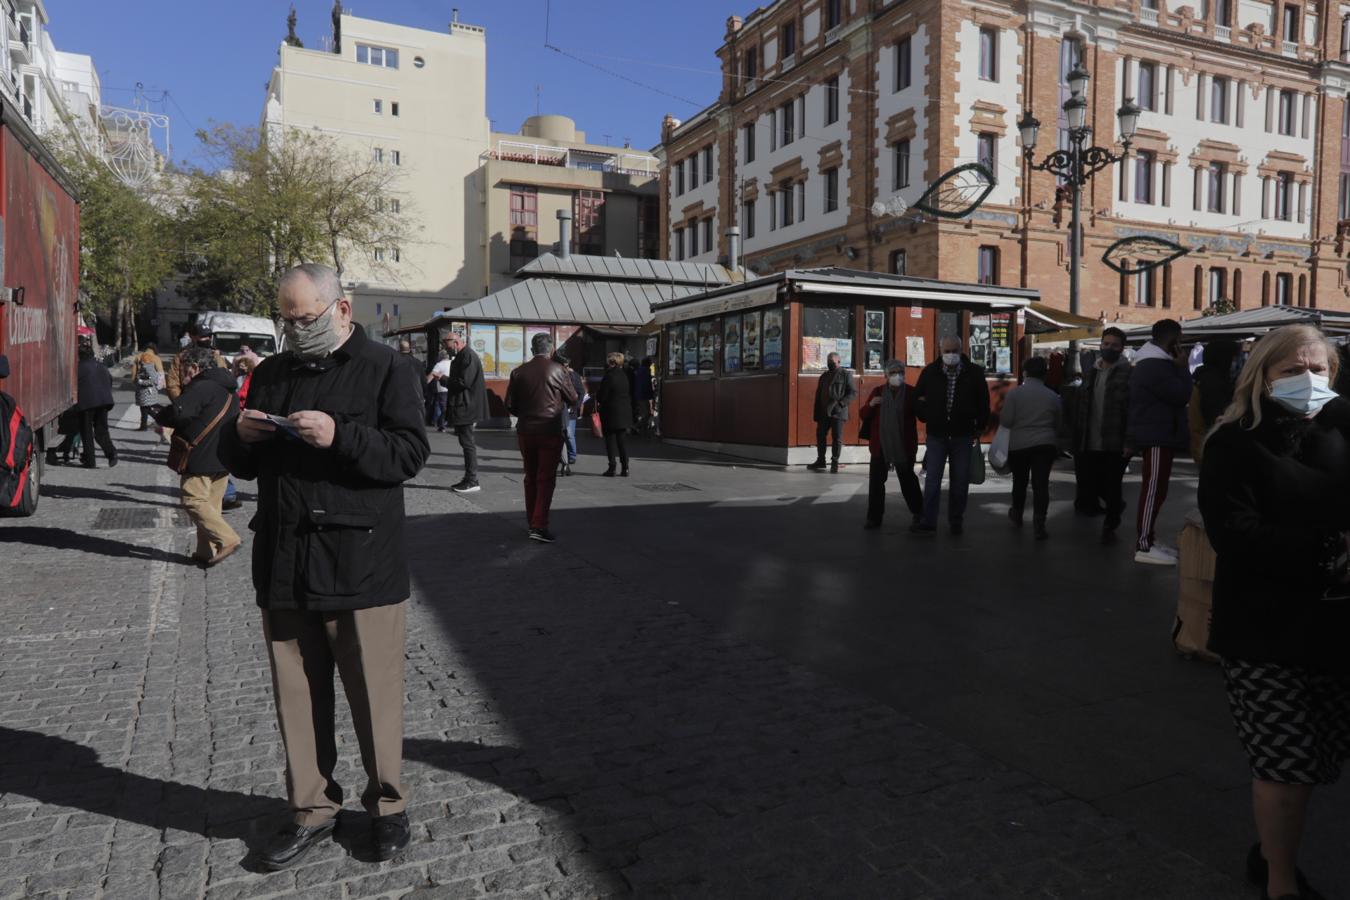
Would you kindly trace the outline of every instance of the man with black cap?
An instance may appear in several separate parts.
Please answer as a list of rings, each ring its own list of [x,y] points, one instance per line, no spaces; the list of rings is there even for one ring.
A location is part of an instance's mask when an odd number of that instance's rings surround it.
[[[187,334],[190,342],[176,356],[165,377],[165,391],[171,400],[177,400],[183,388],[185,365],[183,359],[183,351],[194,346],[211,348],[212,332],[208,323],[194,322],[188,326]],[[223,357],[218,351],[212,350],[215,365],[228,370],[228,365]]]

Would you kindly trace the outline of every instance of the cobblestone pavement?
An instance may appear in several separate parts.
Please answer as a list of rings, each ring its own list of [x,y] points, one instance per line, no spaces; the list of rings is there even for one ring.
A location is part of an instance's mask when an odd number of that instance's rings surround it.
[[[207,574],[185,564],[191,535],[176,511],[176,487],[151,436],[119,430],[122,464],[112,470],[52,469],[38,517],[0,523],[3,633],[0,637],[0,898],[239,898],[676,897],[1229,898],[1250,896],[1242,885],[1036,778],[1005,766],[867,696],[708,625],[674,601],[655,598],[565,549],[524,542],[522,524],[451,493],[453,447],[433,434],[439,462],[407,489],[415,591],[409,611],[405,755],[414,842],[399,859],[379,865],[363,861],[362,813],[344,813],[337,836],[288,872],[263,874],[250,863],[250,848],[284,819],[283,764],[246,552]],[[361,772],[343,708],[339,781],[359,789]],[[249,506],[230,517],[244,535]]]

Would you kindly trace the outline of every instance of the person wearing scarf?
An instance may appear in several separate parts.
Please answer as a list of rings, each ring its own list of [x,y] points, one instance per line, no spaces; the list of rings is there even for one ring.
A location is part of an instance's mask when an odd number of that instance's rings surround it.
[[[861,409],[861,431],[868,436],[870,456],[868,508],[865,529],[876,529],[881,526],[885,505],[885,486],[890,470],[896,472],[905,501],[915,523],[922,519],[923,495],[914,468],[917,451],[917,427],[912,392],[904,380],[905,362],[893,359],[886,366],[887,382],[874,388]]]

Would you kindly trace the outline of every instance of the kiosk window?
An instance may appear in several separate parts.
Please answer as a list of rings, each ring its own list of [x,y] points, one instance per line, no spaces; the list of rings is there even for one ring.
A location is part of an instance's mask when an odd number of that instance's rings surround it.
[[[763,341],[762,332],[762,320],[760,312],[749,312],[742,315],[741,337],[742,341],[741,358],[741,368],[746,371],[752,371],[759,370],[761,366]]]
[[[934,359],[941,351],[941,344],[944,338],[950,337],[961,338],[961,313],[954,311],[943,311],[939,310],[936,315],[936,334],[937,342],[933,350]]]
[[[864,318],[864,337],[865,349],[864,368],[868,371],[882,371],[887,359],[887,313],[882,310],[866,310]]]
[[[716,368],[717,346],[717,320],[710,319],[698,322],[697,373],[702,374],[714,373]]]
[[[723,318],[723,331],[722,354],[723,364],[722,371],[726,374],[735,373],[742,370],[742,348],[741,315],[728,315]]]
[[[783,350],[785,333],[785,311],[781,308],[764,310],[761,337],[763,343],[762,362],[762,368],[766,370],[782,369],[784,356]]]
[[[682,343],[681,338],[682,326],[677,325],[667,327],[667,359],[666,370],[669,375],[679,375],[682,371]]]
[[[839,353],[841,366],[854,368],[854,309],[847,307],[803,307],[802,313],[801,358],[801,370],[808,372],[821,372],[826,370],[828,354]]]
[[[698,373],[698,354],[699,350],[698,329],[697,325],[691,323],[684,325],[683,340],[683,359],[684,371],[686,375],[693,375]]]

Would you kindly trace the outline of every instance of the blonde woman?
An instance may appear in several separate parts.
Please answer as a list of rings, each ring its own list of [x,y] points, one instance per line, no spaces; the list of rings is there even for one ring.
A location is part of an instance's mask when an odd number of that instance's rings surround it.
[[[1335,782],[1350,751],[1350,656],[1344,645],[1350,630],[1350,573],[1346,564],[1350,526],[1350,404],[1329,388],[1339,366],[1335,348],[1312,326],[1290,326],[1273,331],[1259,342],[1236,382],[1233,400],[1205,442],[1198,499],[1208,535],[1217,553],[1210,649],[1221,656],[1231,711],[1253,773],[1253,804],[1259,842],[1248,854],[1248,874],[1270,900],[1317,897],[1295,865],[1312,787]]]

